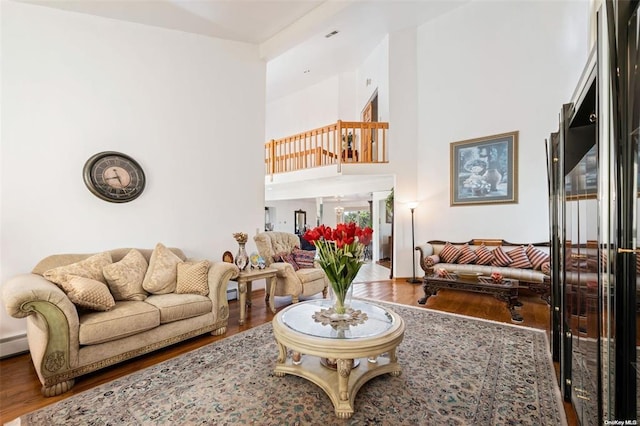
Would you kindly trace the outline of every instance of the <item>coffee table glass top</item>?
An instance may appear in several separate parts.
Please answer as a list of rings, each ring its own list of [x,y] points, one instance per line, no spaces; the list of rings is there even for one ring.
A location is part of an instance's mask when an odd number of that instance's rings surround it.
[[[350,306],[355,310],[360,310],[367,315],[368,319],[361,324],[333,326],[316,321],[311,317],[322,309],[329,309],[332,305],[330,300],[323,299],[300,302],[285,308],[282,313],[282,323],[294,331],[316,337],[332,339],[353,339],[373,337],[385,332],[394,326],[395,320],[391,313],[382,307],[367,302],[354,300]]]

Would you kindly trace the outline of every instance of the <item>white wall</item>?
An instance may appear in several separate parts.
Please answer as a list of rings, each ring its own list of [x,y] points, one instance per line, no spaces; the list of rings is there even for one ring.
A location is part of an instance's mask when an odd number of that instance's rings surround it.
[[[416,241],[435,239],[462,241],[472,238],[502,238],[516,242],[540,241],[549,240],[545,139],[558,128],[558,115],[562,104],[568,102],[587,59],[588,25],[588,1],[509,2],[474,1],[420,27],[418,33],[418,76],[419,80],[418,193],[422,202],[416,211]],[[519,156],[518,163],[519,183],[517,204],[451,207],[449,196],[450,162],[450,142],[519,130]]]
[[[295,233],[294,212],[297,210],[301,210],[306,211],[307,225],[311,228],[315,226],[317,217],[316,210],[316,204],[315,200],[302,199],[298,200],[272,201],[266,202],[266,206],[270,208],[271,219],[274,226],[273,230],[275,231]]]
[[[305,89],[267,103],[266,113],[265,141],[273,139],[277,139],[295,134],[300,132],[325,126],[335,122],[339,119],[346,120],[351,118],[340,117],[340,90],[341,82],[338,75],[320,82]]]
[[[51,254],[69,252],[95,252],[118,247],[152,248],[157,242],[182,248],[188,256],[220,260],[224,250],[237,251],[232,232],[250,232],[264,225],[264,184],[263,151],[254,147],[264,141],[265,65],[259,58],[256,46],[25,4],[2,1],[1,5],[2,43],[2,127],[1,156],[0,283],[19,273],[29,272],[39,259]],[[83,184],[82,171],[85,162],[92,154],[110,149],[134,156],[145,170],[148,186],[140,198],[125,204],[111,204],[94,197]],[[1,308],[0,337],[4,338],[25,333],[25,320],[11,319]]]
[[[394,243],[392,256],[394,275],[401,277],[413,277],[413,268],[412,256],[416,256],[412,239],[411,216],[407,203],[417,201],[417,174],[418,166],[421,162],[417,152],[418,128],[418,79],[419,71],[417,67],[417,33],[415,27],[389,34],[389,159],[396,176],[394,191]]]
[[[355,85],[356,93],[356,105],[358,121],[360,120],[361,112],[376,90],[378,93],[378,114],[377,121],[387,122],[389,119],[389,36],[386,36],[371,52],[356,71]],[[370,85],[366,84],[369,79]]]

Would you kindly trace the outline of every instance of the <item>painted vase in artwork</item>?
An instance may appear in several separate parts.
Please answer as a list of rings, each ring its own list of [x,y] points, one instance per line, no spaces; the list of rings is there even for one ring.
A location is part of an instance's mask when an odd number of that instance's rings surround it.
[[[490,184],[490,191],[496,191],[497,187],[500,182],[502,178],[502,176],[498,170],[494,168],[491,168],[486,171],[483,177],[484,177],[485,181]]]

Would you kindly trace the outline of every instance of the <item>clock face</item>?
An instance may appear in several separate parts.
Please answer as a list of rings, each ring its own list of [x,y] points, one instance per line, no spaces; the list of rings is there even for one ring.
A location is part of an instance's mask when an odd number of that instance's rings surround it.
[[[145,176],[143,171],[139,164],[129,156],[121,153],[108,151],[99,153],[93,156],[85,163],[84,170],[84,181],[90,191],[95,195],[104,200],[112,202],[121,203],[131,201],[139,196],[145,188]]]

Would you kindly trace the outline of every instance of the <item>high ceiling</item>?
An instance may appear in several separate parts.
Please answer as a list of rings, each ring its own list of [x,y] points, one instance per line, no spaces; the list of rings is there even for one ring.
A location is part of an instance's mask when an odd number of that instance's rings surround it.
[[[267,99],[274,99],[321,81],[338,73],[355,69],[387,33],[423,23],[455,8],[470,0],[349,0],[329,1],[307,0],[13,0],[88,14],[259,45],[261,56],[268,62],[267,77]],[[334,31],[339,33],[329,38],[324,36]]]
[[[322,81],[339,73],[355,70],[388,33],[420,25],[472,0],[205,0],[12,0],[33,4],[142,24],[258,45],[260,55],[267,63],[266,91],[267,102]],[[341,179],[325,179],[324,187],[331,195],[348,194],[347,188],[358,191],[351,197],[369,199],[371,190],[388,190],[393,184],[393,178],[388,176],[347,177]],[[267,186],[267,199],[283,199],[288,192],[290,198],[305,198],[304,193],[291,197],[296,190],[285,184]],[[337,32],[334,36],[327,37],[331,32]]]

